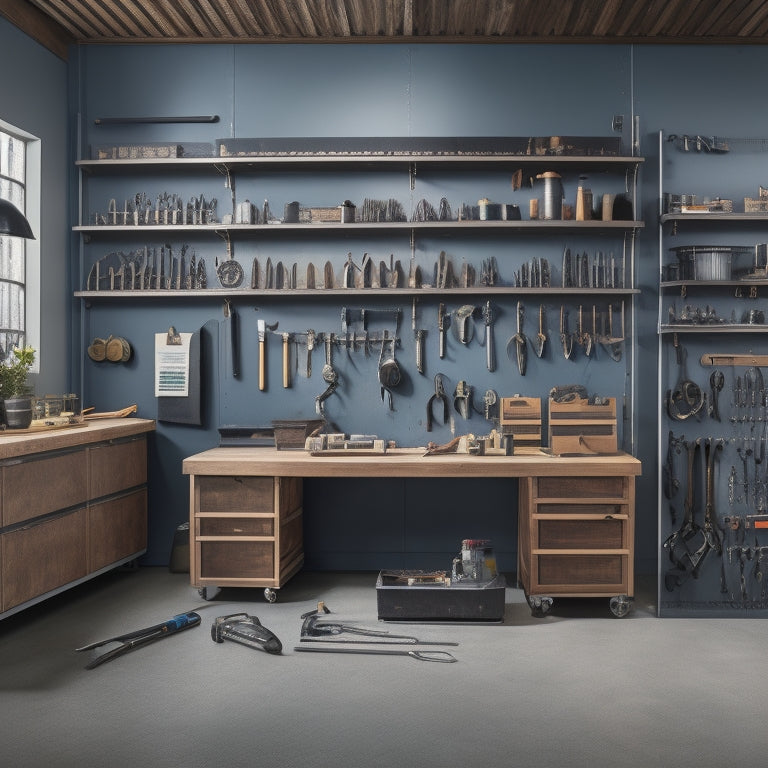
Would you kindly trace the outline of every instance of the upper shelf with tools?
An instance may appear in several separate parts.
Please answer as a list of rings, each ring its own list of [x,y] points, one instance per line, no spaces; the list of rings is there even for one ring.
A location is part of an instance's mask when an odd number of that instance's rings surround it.
[[[272,288],[292,290],[293,295],[331,296],[357,289],[389,295],[436,292],[483,293],[634,293],[634,234],[644,223],[635,219],[637,174],[643,158],[620,155],[618,139],[596,137],[493,138],[455,139],[264,139],[220,140],[216,156],[184,156],[182,147],[111,147],[97,149],[93,158],[76,162],[81,172],[81,210],[74,231],[80,233],[84,297],[121,295],[136,296],[210,295],[235,290],[266,293]],[[228,200],[221,206],[211,194],[210,175],[223,177]],[[500,270],[484,253],[499,253],[514,241],[525,263],[505,252]],[[341,241],[356,253],[326,261],[328,248]],[[457,264],[455,272],[440,270],[447,240]],[[569,238],[547,254],[541,252],[542,236]],[[368,252],[382,251],[373,268],[365,269]],[[317,268],[311,263],[310,250],[324,255]],[[315,206],[290,199],[295,196],[325,203]],[[594,199],[587,183],[602,187]],[[206,253],[223,241],[222,253]],[[509,203],[494,203],[491,197],[515,200]],[[193,275],[188,261],[197,252]],[[179,191],[167,192],[169,184],[177,185]],[[285,261],[287,248],[297,251]],[[397,261],[395,254],[408,249]]]

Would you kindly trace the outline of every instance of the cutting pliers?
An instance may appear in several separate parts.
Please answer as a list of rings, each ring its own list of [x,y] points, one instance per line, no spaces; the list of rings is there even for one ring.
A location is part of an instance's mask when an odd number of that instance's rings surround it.
[[[427,431],[432,432],[433,416],[432,410],[433,404],[437,399],[443,402],[443,424],[447,423],[449,419],[450,407],[450,401],[445,391],[442,373],[437,373],[434,378],[435,390],[434,394],[430,397],[427,406]]]
[[[108,644],[119,643],[118,646],[98,656],[86,665],[85,669],[92,669],[101,664],[123,655],[137,647],[168,637],[182,630],[199,625],[201,621],[199,614],[192,612],[177,615],[166,621],[155,625],[86,645],[74,650],[80,652],[94,649]]]

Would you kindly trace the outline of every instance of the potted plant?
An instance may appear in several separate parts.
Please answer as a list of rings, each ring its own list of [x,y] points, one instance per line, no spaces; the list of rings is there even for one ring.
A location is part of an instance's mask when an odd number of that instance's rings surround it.
[[[12,351],[11,355],[4,363],[0,364],[0,398],[3,403],[3,421],[8,428],[28,428],[32,420],[32,395],[31,388],[28,382],[28,375],[35,358],[35,350],[29,346],[21,348],[16,347]]]

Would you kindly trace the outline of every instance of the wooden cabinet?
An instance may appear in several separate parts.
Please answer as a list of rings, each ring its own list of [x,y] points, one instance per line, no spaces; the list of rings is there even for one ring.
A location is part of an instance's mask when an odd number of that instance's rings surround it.
[[[0,619],[107,570],[134,559],[147,550],[147,449],[146,432],[154,428],[154,422],[132,418],[129,423],[106,424],[32,435],[7,435],[0,441]]]
[[[193,537],[190,568],[192,584],[206,597],[210,588],[227,586],[264,588],[266,598],[272,602],[276,596],[273,589],[280,588],[303,565],[303,534],[302,483],[301,478],[237,476],[199,476],[191,475],[190,529]]]
[[[634,476],[578,476],[574,477],[529,477],[520,480],[519,537],[519,578],[534,614],[546,613],[552,605],[552,598],[557,596],[610,597],[610,606],[615,615],[623,617],[629,609],[634,587]]]

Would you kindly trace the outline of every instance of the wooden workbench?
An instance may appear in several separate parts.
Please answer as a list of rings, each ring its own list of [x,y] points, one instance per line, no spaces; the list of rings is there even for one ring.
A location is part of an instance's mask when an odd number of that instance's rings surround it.
[[[634,480],[641,472],[641,462],[628,454],[556,457],[536,449],[527,449],[512,456],[447,454],[425,456],[423,448],[394,449],[382,454],[344,456],[340,454],[314,456],[304,451],[284,451],[259,447],[228,447],[211,449],[183,460],[183,473],[190,475],[191,582],[205,597],[210,586],[264,587],[267,599],[275,599],[274,591],[302,567],[303,561],[302,514],[303,478],[519,478],[518,578],[535,612],[547,612],[554,596],[611,596],[611,610],[623,616],[633,595],[634,567]]]

